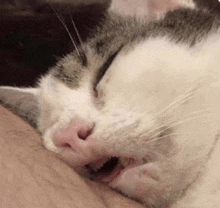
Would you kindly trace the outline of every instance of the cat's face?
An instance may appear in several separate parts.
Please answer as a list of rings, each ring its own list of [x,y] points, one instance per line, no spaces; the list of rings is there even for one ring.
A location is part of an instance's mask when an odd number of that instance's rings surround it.
[[[200,53],[196,53],[197,47],[190,49],[183,45],[177,45],[172,43],[166,38],[147,39],[133,44],[128,44],[119,49],[116,56],[112,59],[104,75],[96,82],[98,71],[105,63],[98,55],[90,52],[86,53],[88,64],[78,80],[78,87],[70,87],[58,78],[54,78],[52,74],[42,79],[39,97],[41,106],[40,129],[43,134],[45,147],[58,153],[72,166],[82,174],[87,174],[98,180],[105,182],[130,196],[143,200],[148,204],[159,204],[168,203],[173,198],[177,197],[184,188],[195,179],[213,144],[218,130],[219,100],[218,94],[219,82],[214,66],[210,72],[207,67],[210,63],[210,56],[218,65],[219,61],[213,55],[209,56],[209,47],[212,42],[216,44],[214,36],[205,44],[201,43],[197,46],[205,49]],[[70,56],[66,61],[64,67],[68,71],[76,64]]]
[[[219,87],[219,65],[220,43],[219,33],[214,29],[212,34],[206,26],[211,20],[205,17],[206,23],[197,25],[199,13],[194,17],[191,11],[184,11],[171,14],[164,21],[153,24],[147,24],[134,20],[127,20],[123,22],[120,18],[109,16],[110,19],[97,34],[87,42],[82,44],[79,49],[63,59],[44,77],[40,81],[38,89],[34,90],[34,100],[38,101],[39,111],[37,126],[43,137],[45,147],[59,154],[63,159],[80,173],[99,181],[104,182],[129,196],[139,200],[150,206],[157,207],[164,207],[168,206],[185,191],[198,175],[211,152],[219,130],[220,106]],[[179,19],[175,20],[180,15],[185,16],[186,20],[179,29]],[[7,94],[11,88],[2,89],[2,94]],[[204,32],[210,32],[210,37],[205,38]],[[22,108],[29,106],[24,102]],[[28,95],[32,90],[26,90]],[[199,36],[197,30],[201,29]],[[13,92],[11,98],[13,102]]]

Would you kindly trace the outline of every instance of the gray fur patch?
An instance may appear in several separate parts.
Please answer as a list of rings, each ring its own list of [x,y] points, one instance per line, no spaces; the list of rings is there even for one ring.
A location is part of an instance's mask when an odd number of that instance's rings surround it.
[[[77,56],[75,52],[72,52],[74,53],[68,55],[63,59],[53,68],[51,70],[52,75],[70,88],[77,88],[80,86],[79,84],[82,77],[83,72],[86,68],[88,64],[88,59],[87,61],[86,55],[82,55],[86,58],[83,58],[84,62],[80,57]]]
[[[220,21],[215,17],[208,13],[202,11],[198,11],[191,9],[180,9],[178,10],[173,12],[169,12],[166,16],[163,21],[160,21],[148,26],[149,28],[152,32],[152,36],[162,36],[164,35],[170,37],[171,41],[175,41],[177,43],[184,43],[190,45],[188,46],[192,46],[206,38],[209,34],[211,32],[217,31],[218,28],[220,24]]]

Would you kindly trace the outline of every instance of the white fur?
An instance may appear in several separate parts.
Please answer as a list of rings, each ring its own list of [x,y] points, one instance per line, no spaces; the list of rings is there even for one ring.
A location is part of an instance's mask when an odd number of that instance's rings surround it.
[[[47,135],[45,140],[45,144],[48,149],[55,151],[55,148],[50,138],[53,136],[54,128],[57,132],[57,128],[62,128],[62,126],[65,126],[74,119],[83,120],[87,121],[89,123],[93,123],[96,116],[96,111],[91,105],[91,92],[89,88],[90,84],[85,81],[85,85],[81,86],[80,90],[72,90],[59,81],[54,79],[51,75],[46,76],[48,77],[43,78],[40,85],[41,91],[39,98],[41,106],[42,111],[41,112],[41,117],[39,121],[39,127],[41,131]]]

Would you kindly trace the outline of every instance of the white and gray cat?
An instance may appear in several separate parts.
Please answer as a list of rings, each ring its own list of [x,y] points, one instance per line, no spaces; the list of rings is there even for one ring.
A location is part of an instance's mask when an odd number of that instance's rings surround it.
[[[50,150],[56,152],[69,164],[81,174],[89,176],[95,180],[103,182],[132,198],[139,200],[148,207],[163,208],[167,207],[178,208],[220,208],[220,143],[219,139],[220,123],[220,17],[205,11],[197,9],[191,1],[180,9],[180,2],[176,0],[166,0],[166,10],[173,10],[162,14],[158,1],[148,1],[147,11],[154,11],[154,16],[158,11],[160,16],[151,21],[147,17],[149,12],[143,13],[147,20],[117,15],[111,11],[106,14],[106,18],[94,32],[92,37],[80,45],[77,50],[69,54],[58,62],[39,82],[38,87],[33,89],[23,89],[8,87],[0,87],[0,98],[2,103],[18,113],[22,117],[26,119],[42,133],[45,147]]]

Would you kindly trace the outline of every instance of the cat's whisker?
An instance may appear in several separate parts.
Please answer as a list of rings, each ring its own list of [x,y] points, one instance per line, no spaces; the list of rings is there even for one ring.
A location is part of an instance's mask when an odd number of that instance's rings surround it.
[[[172,133],[161,136],[151,138],[150,140],[148,137],[147,144],[158,141],[164,139],[174,136],[188,135],[192,135],[192,134],[196,135],[200,133],[198,132],[186,132],[182,133]]]
[[[197,83],[197,85],[189,88],[186,92],[187,93],[185,93],[181,95],[173,102],[169,105],[167,106],[155,115],[155,117],[158,117],[163,115],[163,114],[172,112],[174,110],[182,104],[195,96],[199,91],[203,90],[203,88],[202,87],[198,88],[199,83],[198,85]]]
[[[75,31],[78,38],[79,42],[82,48],[83,45],[83,42],[78,30],[74,21],[72,18],[71,14],[70,17],[70,18]],[[70,12],[69,11],[69,13],[70,13]]]
[[[64,27],[68,34],[75,49],[79,57],[81,57],[81,55],[76,43],[75,42],[66,24],[65,23],[65,22],[62,16],[57,13],[57,12],[52,5],[50,5],[52,9],[60,21]]]
[[[180,96],[173,102],[169,105],[167,106],[158,113],[157,114],[156,116],[160,116],[164,113],[167,113],[172,111],[173,110],[178,106],[181,106],[179,105],[187,101],[192,97],[190,95],[193,93],[187,93],[189,94],[184,94]]]
[[[73,26],[77,36],[78,40],[80,44],[80,48],[81,50],[79,51],[80,55],[79,55],[81,58],[83,64],[86,65],[87,62],[85,50],[83,46],[83,42],[78,30],[73,19],[72,18],[71,14],[70,14],[70,10],[69,13],[70,15],[69,15]]]
[[[199,115],[201,116],[190,117],[182,120],[178,122],[172,122],[164,124],[154,129],[149,132],[147,132],[150,137],[152,138],[158,136],[162,133],[177,126],[191,121],[195,121],[195,120],[199,119],[212,115],[210,112],[209,114]],[[151,133],[155,132],[154,134],[150,135]]]
[[[196,120],[202,118],[206,117],[211,115],[212,114],[208,114],[206,115],[202,115],[198,116],[185,119],[178,122],[177,122],[170,127],[173,127],[177,125],[182,124],[183,124],[187,122]]]
[[[162,122],[164,123],[158,126],[157,124],[157,128],[153,129],[149,131],[148,130],[148,134],[150,134],[154,132],[162,129],[164,130],[164,126],[167,126],[172,124],[173,122],[174,121],[166,122],[169,118],[168,118]],[[200,115],[200,116],[207,112],[209,116],[210,112],[210,110],[208,109],[204,109],[206,110],[202,110],[191,112],[193,113],[186,114],[184,118],[191,118],[192,115]]]

